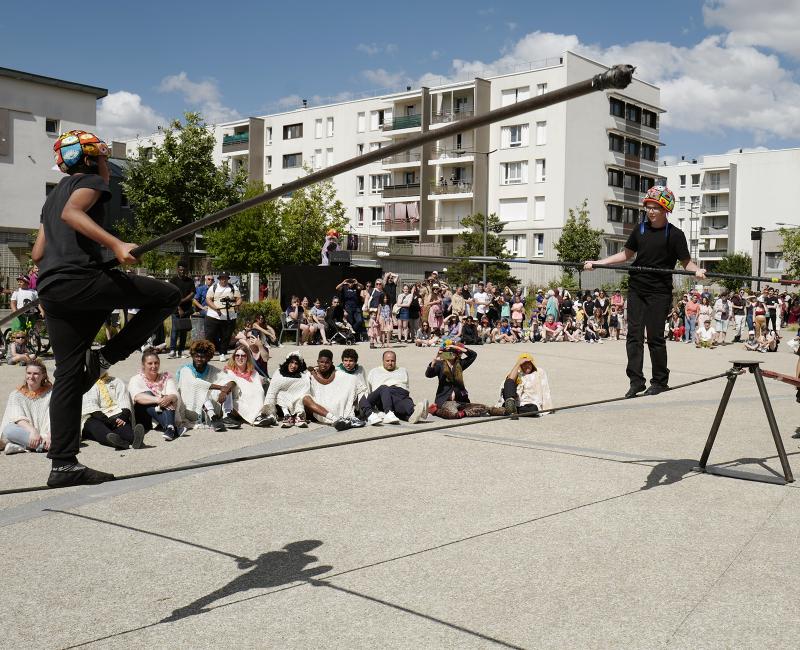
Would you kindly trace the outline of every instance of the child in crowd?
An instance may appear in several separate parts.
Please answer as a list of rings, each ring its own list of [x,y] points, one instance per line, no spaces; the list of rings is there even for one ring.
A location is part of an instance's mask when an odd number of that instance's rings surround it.
[[[610,309],[608,323],[609,337],[619,341],[620,333],[620,317],[618,307],[612,303]]]
[[[385,292],[379,309],[378,317],[383,346],[390,346],[393,327],[392,307],[389,300],[389,296]]]

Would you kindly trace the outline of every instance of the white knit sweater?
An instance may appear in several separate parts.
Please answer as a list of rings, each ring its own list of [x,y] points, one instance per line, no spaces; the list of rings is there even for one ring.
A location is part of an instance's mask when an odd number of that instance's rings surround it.
[[[52,391],[48,391],[42,395],[33,399],[25,396],[18,390],[13,390],[9,397],[0,427],[0,431],[8,424],[26,420],[30,422],[40,435],[49,436],[50,430],[49,406]]]

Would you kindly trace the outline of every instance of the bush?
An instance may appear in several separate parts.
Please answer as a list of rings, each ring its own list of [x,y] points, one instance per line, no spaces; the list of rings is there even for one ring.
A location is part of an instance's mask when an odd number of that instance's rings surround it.
[[[280,333],[282,307],[277,299],[267,299],[259,302],[243,302],[239,310],[239,315],[237,321],[237,325],[241,328],[248,322],[252,322],[257,315],[263,315],[266,323],[273,327],[277,333]]]

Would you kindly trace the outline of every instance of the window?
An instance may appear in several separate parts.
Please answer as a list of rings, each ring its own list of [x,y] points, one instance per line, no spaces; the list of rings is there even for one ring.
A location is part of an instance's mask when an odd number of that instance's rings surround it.
[[[623,187],[623,173],[621,170],[613,169],[608,169],[608,185],[614,187]]]
[[[334,117],[328,117],[326,121],[326,137],[332,137],[334,134]]]
[[[623,188],[630,190],[639,190],[640,184],[640,179],[638,175],[626,173],[625,172],[623,180]]]
[[[506,185],[515,184],[527,183],[527,161],[518,161],[520,162],[501,163],[501,172],[502,184]]]
[[[527,197],[518,198],[499,199],[499,219],[504,222],[523,221],[527,221]]]
[[[680,187],[685,188],[686,186],[686,175],[679,175],[679,183]]]
[[[642,111],[642,121],[643,125],[654,129],[658,128],[658,116],[655,112],[644,109]]]
[[[357,132],[361,133],[365,131],[366,117],[365,112],[359,112],[357,116]]]
[[[49,195],[57,185],[56,183],[46,183],[45,192],[46,196],[50,196]]]
[[[267,146],[272,144],[272,139],[273,131],[272,127],[267,127],[266,130],[266,142]]]
[[[784,271],[785,266],[782,252],[767,252],[765,255],[765,271]]]
[[[621,100],[613,97],[609,99],[610,107],[610,115],[617,117],[624,117],[625,113],[625,103]]]
[[[370,208],[371,214],[371,221],[373,225],[378,224],[382,224],[384,221],[384,206],[374,206]]]
[[[312,160],[312,168],[315,170],[321,169],[323,166],[323,160],[322,149],[315,149],[314,154]]]
[[[295,153],[293,154],[287,154],[283,156],[283,168],[285,169],[301,167],[302,165],[302,153]]]
[[[370,143],[369,148],[370,152],[382,148],[382,143],[380,142],[374,142]]]
[[[544,233],[533,233],[533,253],[534,257],[544,257]]]
[[[700,185],[700,174],[692,174],[691,177],[692,187],[699,187]]]
[[[385,185],[389,184],[389,174],[380,174],[378,175],[370,175],[370,190],[372,194],[377,194],[382,192]]]
[[[524,257],[527,252],[527,242],[526,235],[522,234],[515,234],[504,238],[505,240],[504,244],[507,252],[516,257]]]
[[[641,143],[641,158],[652,161],[656,161],[656,147],[653,145],[645,143]]]
[[[357,190],[357,194],[359,195],[363,195],[364,193],[365,186],[364,179],[364,175],[360,175],[356,177]]]
[[[54,135],[59,135],[59,120],[51,118],[45,118],[45,129],[47,134]]]
[[[699,208],[700,201],[700,197],[698,196],[692,196],[691,195],[690,200],[691,207],[696,209]]]
[[[385,110],[382,109],[378,110],[371,111],[370,118],[370,126],[371,130],[377,130],[381,128],[384,124],[387,118]],[[388,112],[391,114],[391,111]]]
[[[546,182],[546,159],[536,159],[535,163],[536,169],[536,182]]]
[[[501,148],[510,148],[522,146],[527,146],[528,142],[528,124],[522,125],[502,126],[501,133]],[[457,142],[457,149],[461,148],[460,143]]]
[[[357,143],[357,155],[363,155],[364,151],[364,145],[363,143],[359,143],[358,145]]]
[[[637,140],[626,139],[625,144],[625,154],[633,156],[639,156],[640,148],[640,144]]]
[[[363,226],[364,220],[364,208],[362,207],[357,207],[356,210],[356,215],[357,225],[359,226]]]
[[[621,223],[623,219],[623,208],[621,205],[611,204],[607,204],[607,221],[612,222]]]
[[[534,221],[544,221],[546,216],[545,211],[545,196],[534,196]]]
[[[624,247],[624,243],[620,241],[612,240],[605,240],[606,254],[608,256],[614,255],[622,251]]]
[[[637,208],[631,208],[627,207],[623,209],[623,223],[628,224],[635,224],[639,222],[640,218],[640,210]]]
[[[518,102],[529,98],[530,90],[528,86],[515,88],[501,91],[501,105],[506,106],[514,104]]]
[[[626,118],[628,121],[637,122],[637,123],[641,122],[641,108],[632,104],[626,104]]]
[[[640,180],[640,191],[644,193],[651,187],[653,187],[656,183],[654,178],[650,177],[642,176]]]
[[[334,149],[332,148],[327,148],[326,151],[326,161],[325,166],[329,167],[330,166],[334,165],[335,161],[334,154]]]
[[[624,152],[624,147],[625,141],[623,137],[619,135],[613,133],[609,133],[609,150],[612,151],[622,153]]]
[[[679,210],[685,210],[685,196],[680,196],[679,199]]]
[[[547,92],[547,83],[538,83],[536,89],[537,93],[536,91],[537,96],[541,96]]]
[[[315,119],[315,124],[314,137],[317,139],[322,138],[323,127],[323,123],[322,118]]]
[[[303,123],[287,125],[283,126],[283,140],[302,138],[303,136]]]
[[[270,155],[271,156],[266,156],[266,169],[267,173],[271,172],[272,168],[272,156]]]
[[[536,123],[536,138],[535,142],[537,146],[546,144],[546,121],[540,121]]]

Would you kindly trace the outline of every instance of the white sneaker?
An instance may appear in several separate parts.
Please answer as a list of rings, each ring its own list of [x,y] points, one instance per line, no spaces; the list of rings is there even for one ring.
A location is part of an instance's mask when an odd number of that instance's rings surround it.
[[[375,426],[376,425],[381,425],[384,421],[384,415],[378,412],[373,412],[367,419],[367,425]]]
[[[5,447],[4,451],[5,455],[9,455],[18,453],[22,453],[26,451],[26,448],[22,446],[12,442],[8,442]]]
[[[171,359],[175,359],[178,356],[175,351],[171,351],[167,358]]]
[[[383,424],[399,424],[400,420],[391,410],[384,415],[382,420]]]
[[[220,362],[224,362],[227,360],[227,356],[224,354],[220,354],[219,356],[219,360]]]
[[[424,401],[416,403],[412,413],[408,420],[409,424],[413,424],[417,423],[421,419],[425,419],[427,415],[428,411],[429,404],[427,400],[422,400]]]

